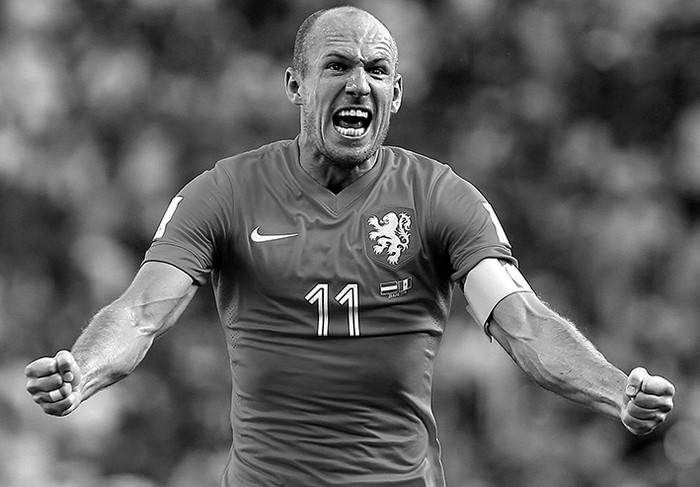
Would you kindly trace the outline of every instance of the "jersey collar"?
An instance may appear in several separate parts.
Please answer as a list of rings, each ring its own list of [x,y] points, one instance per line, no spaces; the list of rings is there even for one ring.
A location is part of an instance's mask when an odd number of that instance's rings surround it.
[[[337,194],[332,192],[317,182],[301,167],[300,158],[299,137],[297,136],[289,145],[289,151],[290,171],[293,177],[304,192],[310,198],[321,204],[330,211],[337,214],[342,212],[346,209],[360,196],[373,185],[382,172],[384,161],[384,148],[380,147],[377,160],[373,167],[359,178]]]

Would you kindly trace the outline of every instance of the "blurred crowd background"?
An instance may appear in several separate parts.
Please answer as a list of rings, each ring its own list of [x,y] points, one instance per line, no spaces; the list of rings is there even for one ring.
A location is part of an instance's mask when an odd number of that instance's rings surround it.
[[[695,487],[700,481],[700,53],[700,2],[689,0],[494,1],[490,0],[321,1],[313,0],[0,0],[0,431],[0,485],[10,487],[216,487],[231,442],[228,421],[230,380],[225,349],[209,286],[201,291],[174,330],[158,340],[140,368],[130,378],[94,397],[69,418],[46,418],[24,391],[24,366],[36,357],[69,347],[92,315],[124,289],[136,271],[169,200],[181,186],[221,158],[281,138],[296,136],[299,112],[283,95],[283,72],[291,58],[294,35],[300,22],[314,9],[346,3],[364,7],[384,21],[397,37],[405,89],[403,108],[394,119],[387,144],[405,146],[447,163],[482,190],[500,215],[525,275],[544,300],[573,320],[611,361],[626,371],[640,364],[673,380],[679,391],[672,419],[648,437],[633,437],[619,424],[539,389],[471,322],[458,295],[439,358],[434,399],[444,451],[444,463],[450,487]]]

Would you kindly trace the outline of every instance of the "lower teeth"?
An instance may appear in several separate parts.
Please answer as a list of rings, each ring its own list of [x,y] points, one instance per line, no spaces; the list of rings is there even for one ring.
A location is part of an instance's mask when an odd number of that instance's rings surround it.
[[[335,126],[335,129],[341,134],[345,136],[356,137],[363,135],[366,131],[366,128],[347,128],[343,127]]]

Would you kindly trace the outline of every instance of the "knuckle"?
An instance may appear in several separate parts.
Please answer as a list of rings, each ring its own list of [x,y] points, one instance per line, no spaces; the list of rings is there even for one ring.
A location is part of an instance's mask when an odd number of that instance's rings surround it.
[[[43,411],[47,414],[52,415],[56,414],[54,412],[55,408],[53,404],[51,403],[42,402],[41,404]]]
[[[55,416],[60,416],[62,415],[65,408],[59,403],[47,403],[44,409],[46,413]]]

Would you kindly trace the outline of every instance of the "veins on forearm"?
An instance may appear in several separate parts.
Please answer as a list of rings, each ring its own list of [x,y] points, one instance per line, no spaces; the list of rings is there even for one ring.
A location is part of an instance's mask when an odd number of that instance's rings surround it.
[[[624,374],[608,362],[605,358],[578,330],[575,325],[548,309],[546,313],[538,313],[526,318],[527,325],[505,335],[506,349],[516,363],[536,382],[543,387],[571,400],[575,401],[614,417],[618,416],[621,405],[621,391],[625,378]]]
[[[72,352],[83,374],[83,394],[87,397],[129,375],[144,356],[153,339],[151,334],[139,332],[139,321],[134,311],[129,308],[117,306],[113,304],[99,311],[83,331],[73,347]]]

